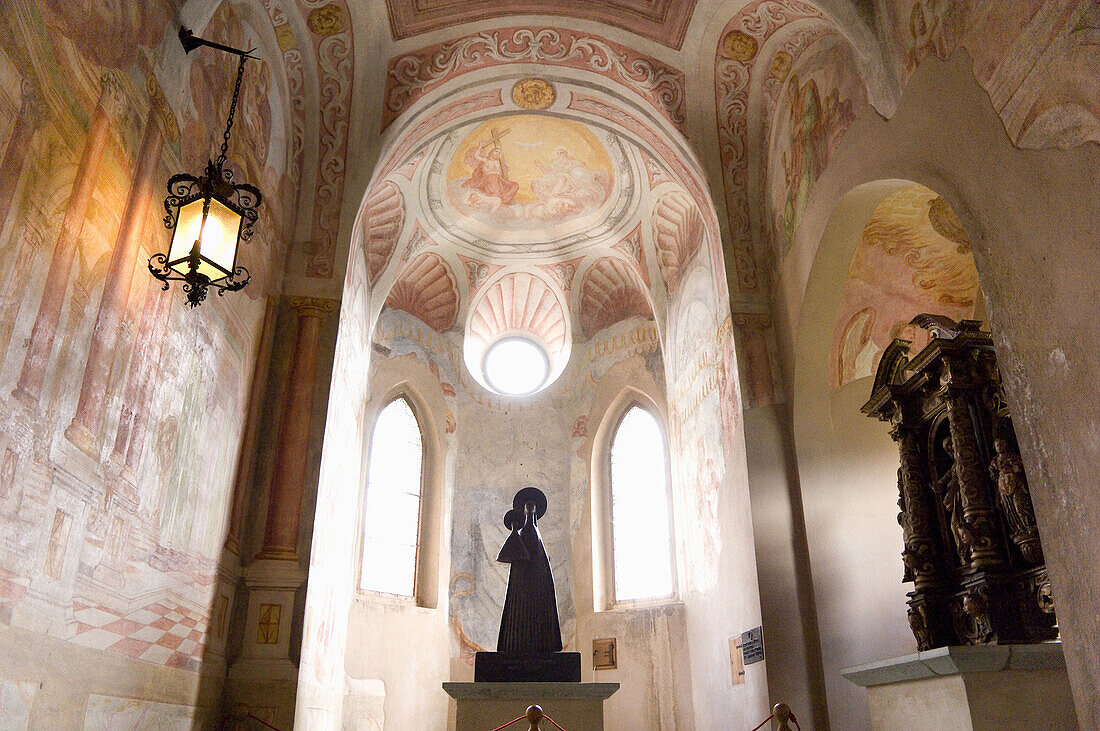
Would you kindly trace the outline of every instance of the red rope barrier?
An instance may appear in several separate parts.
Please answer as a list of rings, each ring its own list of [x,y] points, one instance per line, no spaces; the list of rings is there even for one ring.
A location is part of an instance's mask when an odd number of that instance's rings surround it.
[[[769,715],[766,719],[753,729],[750,731],[758,731],[771,720],[774,719],[774,713],[773,715]]]
[[[526,720],[526,713],[517,718],[493,729],[492,731],[501,731],[506,728],[522,720]]]
[[[758,731],[770,721],[775,718],[774,714],[768,717],[761,723],[750,731]],[[796,727],[797,731],[802,731],[796,717],[793,713],[790,713],[789,717]]]
[[[278,728],[255,716],[251,713],[247,713],[247,718],[254,720],[275,731],[280,731]]]
[[[565,729],[558,724],[558,723],[548,716],[543,715],[543,719],[549,721],[560,731],[565,731]]]

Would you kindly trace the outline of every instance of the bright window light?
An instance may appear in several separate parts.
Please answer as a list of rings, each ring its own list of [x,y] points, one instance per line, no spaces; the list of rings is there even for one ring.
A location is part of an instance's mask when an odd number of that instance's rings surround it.
[[[377,418],[371,439],[363,531],[363,549],[359,588],[366,590],[411,597],[414,593],[420,509],[423,452],[420,427],[407,401],[403,398],[397,398],[385,407]]]
[[[673,584],[671,526],[664,438],[656,418],[646,410],[636,406],[630,408],[621,421],[613,437],[611,449],[611,512],[614,564],[614,587],[616,601],[651,599],[673,596]]]
[[[484,358],[484,374],[489,386],[500,394],[515,396],[532,394],[544,385],[549,373],[549,362],[544,349],[531,340],[521,337],[509,337],[500,340],[489,348]]]

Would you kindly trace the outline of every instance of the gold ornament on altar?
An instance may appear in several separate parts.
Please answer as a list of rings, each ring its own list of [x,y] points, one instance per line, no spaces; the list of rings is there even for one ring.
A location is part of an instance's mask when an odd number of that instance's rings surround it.
[[[554,89],[550,83],[540,78],[529,78],[517,82],[512,89],[512,99],[517,106],[529,110],[544,110],[554,103],[556,96]]]

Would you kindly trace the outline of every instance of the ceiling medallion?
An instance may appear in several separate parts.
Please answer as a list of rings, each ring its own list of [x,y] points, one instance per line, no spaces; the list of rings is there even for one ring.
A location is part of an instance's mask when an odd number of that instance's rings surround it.
[[[307,24],[312,32],[320,36],[330,36],[343,32],[347,26],[346,18],[342,8],[334,4],[330,4],[313,9],[307,17]]]
[[[512,89],[512,98],[515,104],[521,108],[529,110],[544,110],[554,103],[556,96],[554,89],[550,83],[540,78],[528,78],[517,82]]]
[[[758,42],[753,36],[738,30],[734,30],[725,36],[722,43],[723,52],[726,57],[737,61],[746,62],[750,60],[755,56],[758,49]]]

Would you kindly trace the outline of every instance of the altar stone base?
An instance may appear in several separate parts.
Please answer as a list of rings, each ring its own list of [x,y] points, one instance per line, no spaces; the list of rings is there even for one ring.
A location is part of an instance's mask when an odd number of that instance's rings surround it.
[[[533,682],[443,682],[443,688],[457,703],[455,731],[489,731],[524,714],[528,706],[535,704],[541,707],[545,715],[551,718],[567,731],[604,731],[603,702],[618,690],[619,683]],[[528,731],[529,725],[523,721],[510,728]],[[544,720],[542,728],[550,731],[554,726]]]
[[[1013,729],[1077,729],[1078,725],[1060,642],[1033,645],[990,645],[945,647],[892,659],[844,669],[841,674],[850,681],[867,688],[873,729],[887,731],[926,731],[931,728],[958,731],[1005,731]]]

